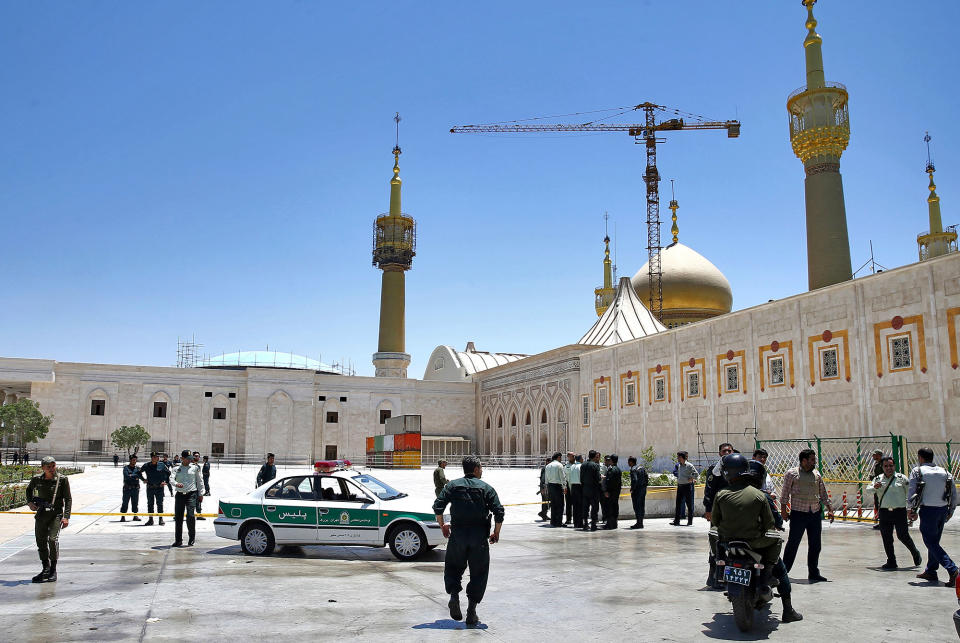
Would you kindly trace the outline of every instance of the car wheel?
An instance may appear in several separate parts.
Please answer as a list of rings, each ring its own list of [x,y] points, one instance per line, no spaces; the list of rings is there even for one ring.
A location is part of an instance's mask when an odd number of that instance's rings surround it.
[[[260,523],[254,523],[243,528],[240,533],[240,541],[242,550],[246,555],[265,556],[269,555],[273,552],[275,545],[275,540],[270,528]]]
[[[388,544],[394,556],[400,560],[405,561],[414,560],[424,553],[427,549],[427,543],[423,532],[417,525],[410,523],[406,523],[393,528],[388,537]]]

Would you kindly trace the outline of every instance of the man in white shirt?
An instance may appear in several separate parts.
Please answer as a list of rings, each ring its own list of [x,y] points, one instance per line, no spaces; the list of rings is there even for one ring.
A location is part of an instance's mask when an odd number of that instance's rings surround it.
[[[188,546],[192,546],[195,541],[195,515],[198,495],[202,495],[205,491],[200,467],[191,461],[193,456],[189,450],[183,450],[181,454],[181,463],[173,469],[171,476],[173,486],[175,490],[175,540],[172,547],[182,547],[182,530],[185,510],[189,537]]]
[[[933,464],[934,453],[927,447],[918,449],[918,466],[911,471],[908,498],[910,520],[920,519],[920,530],[923,541],[928,551],[928,560],[925,570],[916,577],[933,582],[938,582],[937,571],[941,564],[949,574],[945,587],[956,587],[958,568],[940,544],[944,526],[953,516],[957,501],[956,487],[952,475],[942,468]]]
[[[553,454],[551,461],[545,468],[545,479],[551,503],[550,514],[552,527],[563,527],[564,500],[564,496],[566,492],[567,480],[566,472],[563,465],[560,460],[562,455],[559,451]]]

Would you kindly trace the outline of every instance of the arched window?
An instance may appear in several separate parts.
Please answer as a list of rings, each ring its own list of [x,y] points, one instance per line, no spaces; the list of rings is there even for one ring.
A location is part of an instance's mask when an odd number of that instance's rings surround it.
[[[511,417],[511,427],[516,427],[517,423],[516,416],[515,412]]]
[[[491,418],[487,417],[485,423],[485,429],[488,430],[490,429],[490,419]]]
[[[525,425],[529,426],[531,423],[531,416],[529,411],[527,411],[525,419]]]
[[[546,409],[543,409],[541,415],[541,423],[547,423],[547,414]]]
[[[443,357],[439,357],[435,360],[434,365],[434,370],[440,370],[444,368],[444,359]]]
[[[503,420],[502,416],[498,416],[497,425],[498,429],[503,427]]]

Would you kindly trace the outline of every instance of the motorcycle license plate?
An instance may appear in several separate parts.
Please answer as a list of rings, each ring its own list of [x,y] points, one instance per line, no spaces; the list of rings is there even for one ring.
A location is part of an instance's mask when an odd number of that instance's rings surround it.
[[[749,586],[752,574],[752,570],[727,566],[724,569],[724,581],[730,583]]]

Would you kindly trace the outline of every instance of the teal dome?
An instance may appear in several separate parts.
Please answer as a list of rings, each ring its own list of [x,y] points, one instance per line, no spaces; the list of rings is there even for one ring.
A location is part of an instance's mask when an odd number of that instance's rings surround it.
[[[339,374],[336,369],[317,360],[304,356],[291,353],[265,350],[259,351],[243,351],[202,358],[194,365],[199,368],[220,368],[235,369],[252,367],[263,368],[275,368],[309,370],[322,373]]]

